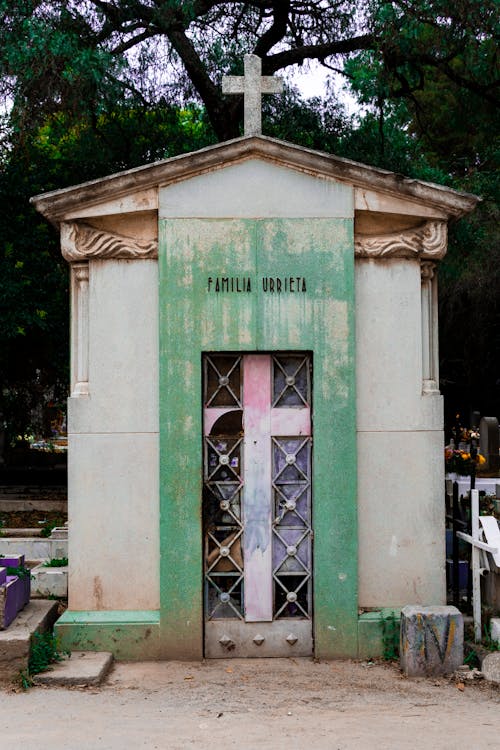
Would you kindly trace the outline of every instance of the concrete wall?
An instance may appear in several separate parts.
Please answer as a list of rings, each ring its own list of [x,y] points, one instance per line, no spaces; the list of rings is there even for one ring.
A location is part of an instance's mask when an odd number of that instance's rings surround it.
[[[159,605],[158,401],[158,272],[156,260],[91,260],[89,271],[89,396],[70,397],[68,404],[69,447],[68,464],[69,560],[69,607],[73,610],[140,610],[157,609]]]
[[[71,610],[152,610],[160,608],[159,572],[160,546],[159,502],[158,269],[157,260],[91,260],[89,264],[88,319],[88,395],[69,398],[69,470],[70,560],[69,603]],[[435,394],[422,395],[422,359],[420,262],[416,259],[356,259],[356,400],[358,447],[359,607],[399,606],[409,603],[436,604],[444,602],[444,522],[442,510],[442,398]],[[307,217],[311,220],[354,215],[353,191],[344,185],[257,161],[244,163],[178,183],[159,191],[160,217],[171,222],[197,217],[224,218]],[[209,271],[241,274],[244,264],[234,262],[237,254]],[[192,285],[191,269],[196,250],[190,247],[193,257],[185,266],[181,284]],[[297,339],[290,337],[287,346],[299,348],[302,334],[297,326]],[[342,451],[342,430],[337,430],[334,445]],[[213,320],[206,316],[200,319],[204,330]],[[164,561],[165,592],[170,574]],[[252,349],[256,344],[246,340],[242,348]],[[249,330],[240,330],[241,336],[250,336]]]
[[[422,343],[420,305],[421,295],[420,262],[402,259],[382,260],[357,259],[355,272],[356,294],[356,355],[358,456],[359,588],[359,607],[381,607],[400,606],[408,603],[445,604],[444,545],[442,396],[422,393]]]

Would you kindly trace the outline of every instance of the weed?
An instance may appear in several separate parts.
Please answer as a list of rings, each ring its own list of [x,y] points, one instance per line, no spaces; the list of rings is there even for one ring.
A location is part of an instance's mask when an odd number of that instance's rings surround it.
[[[6,572],[8,576],[16,576],[19,578],[27,578],[31,576],[31,571],[24,566],[6,566]]]
[[[50,535],[53,529],[59,526],[63,526],[64,522],[62,518],[58,518],[50,520],[45,521],[45,522],[41,528],[40,536],[46,538],[50,537]]]
[[[496,640],[491,637],[491,624],[485,625],[483,629],[484,633],[481,643],[486,650],[493,652],[500,651],[500,643]]]
[[[43,563],[43,567],[64,567],[68,565],[68,560],[67,556],[62,558],[52,558],[48,560]]]
[[[397,618],[394,612],[391,612],[381,618],[382,637],[383,649],[383,659],[389,661],[394,661],[399,659],[400,624],[399,618]]]
[[[47,632],[38,632],[34,633],[31,640],[30,653],[27,670],[22,670],[19,674],[19,680],[22,688],[25,690],[34,685],[33,676],[46,670],[50,665],[61,661],[65,655],[69,657],[70,651],[61,651],[56,637],[51,631]]]
[[[464,663],[471,669],[475,668],[480,669],[481,667],[481,663],[479,658],[476,652],[471,648],[464,658]]]

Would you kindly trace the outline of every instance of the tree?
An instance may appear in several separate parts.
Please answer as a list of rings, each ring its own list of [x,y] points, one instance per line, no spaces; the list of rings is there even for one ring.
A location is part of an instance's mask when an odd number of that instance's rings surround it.
[[[498,195],[498,37],[495,0],[437,0],[351,1],[297,0],[230,2],[197,0],[0,0],[0,95],[4,102],[0,131],[0,197],[4,210],[0,218],[0,347],[0,385],[4,418],[15,435],[32,428],[32,405],[43,397],[63,397],[67,380],[67,271],[59,253],[56,233],[27,205],[30,196],[240,135],[242,98],[222,96],[220,84],[223,73],[242,74],[242,53],[253,52],[262,57],[265,76],[316,60],[332,71],[340,71],[366,109],[363,115],[349,120],[332,97],[305,104],[289,85],[282,96],[263,99],[265,132],[313,148],[325,150],[421,178],[484,194],[482,208],[451,230],[449,255],[442,265],[441,282],[443,377],[453,393],[470,406],[477,381],[488,404],[495,403],[496,361],[493,351],[498,339]]]
[[[412,3],[407,5],[406,37],[414,52],[414,59],[399,59],[397,65],[388,65],[371,51],[364,51],[347,61],[345,71],[357,96],[369,109],[359,128],[349,136],[347,147],[351,156],[422,179],[430,180],[482,196],[482,201],[473,214],[450,226],[448,254],[440,265],[440,329],[441,389],[445,396],[445,413],[450,424],[458,410],[466,422],[472,410],[500,414],[500,374],[498,358],[500,347],[500,246],[498,241],[500,141],[500,110],[498,106],[498,53],[496,19],[489,4],[458,4],[455,16],[450,18],[450,34],[438,35],[435,27],[414,21]],[[393,6],[384,6],[379,17],[396,36],[398,19]],[[456,43],[459,30],[468,41],[466,47]],[[438,44],[441,63],[437,64],[432,52]],[[471,16],[463,16],[465,5],[470,6]],[[397,53],[386,47],[385,54]]]
[[[426,70],[435,70],[465,90],[474,92],[486,101],[497,101],[498,81],[495,68],[496,0],[396,0],[392,2],[341,0],[253,0],[226,2],[216,0],[56,0],[50,3],[40,0],[0,0],[0,15],[2,19],[0,74],[4,82],[4,94],[13,100],[15,117],[21,125],[56,108],[93,111],[108,95],[116,100],[116,95],[150,104],[197,95],[203,104],[219,141],[238,136],[242,115],[241,97],[226,97],[221,92],[220,81],[223,73],[240,73],[242,52],[253,52],[261,57],[264,76],[316,59],[334,71],[343,71],[343,63],[352,55],[363,52],[380,67],[387,97],[410,97],[425,86]],[[460,54],[466,65],[458,68],[454,62]]]
[[[0,170],[0,273],[2,280],[0,295],[0,428],[7,429],[7,445],[19,436],[43,431],[43,410],[49,402],[64,404],[68,385],[68,332],[69,310],[68,267],[60,253],[58,233],[29,205],[29,198],[34,194],[91,179],[171,155],[203,147],[215,139],[201,107],[117,108],[110,114],[103,113],[93,121],[84,117],[78,122],[68,115],[57,113],[47,118],[43,126],[28,134],[5,155]]]

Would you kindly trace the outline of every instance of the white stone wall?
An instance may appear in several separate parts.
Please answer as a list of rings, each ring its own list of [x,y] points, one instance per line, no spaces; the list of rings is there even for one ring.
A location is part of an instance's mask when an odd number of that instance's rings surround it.
[[[140,610],[157,609],[159,605],[158,394],[158,269],[156,260],[93,260],[89,262],[88,343],[88,396],[71,397],[68,402],[69,462],[68,490],[69,510],[69,607],[73,610]]]
[[[356,321],[359,553],[359,607],[398,606],[408,604],[445,604],[444,553],[444,490],[442,397],[436,394],[422,394],[421,276],[419,262],[400,259],[384,260],[356,259]]]

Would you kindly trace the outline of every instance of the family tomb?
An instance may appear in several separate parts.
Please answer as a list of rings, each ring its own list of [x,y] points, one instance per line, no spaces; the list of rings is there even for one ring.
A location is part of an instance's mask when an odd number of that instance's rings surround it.
[[[443,413],[438,370],[437,267],[447,250],[447,223],[474,209],[476,197],[261,135],[260,95],[278,88],[274,79],[260,78],[260,60],[248,55],[245,66],[255,83],[229,78],[224,89],[245,93],[245,135],[234,140],[33,198],[34,206],[60,230],[62,251],[71,272],[71,395],[68,401],[69,608],[55,627],[64,647],[112,651],[119,658],[199,659],[205,657],[315,656],[319,658],[371,656],[381,651],[381,620],[385,608],[446,605],[444,512]]]

